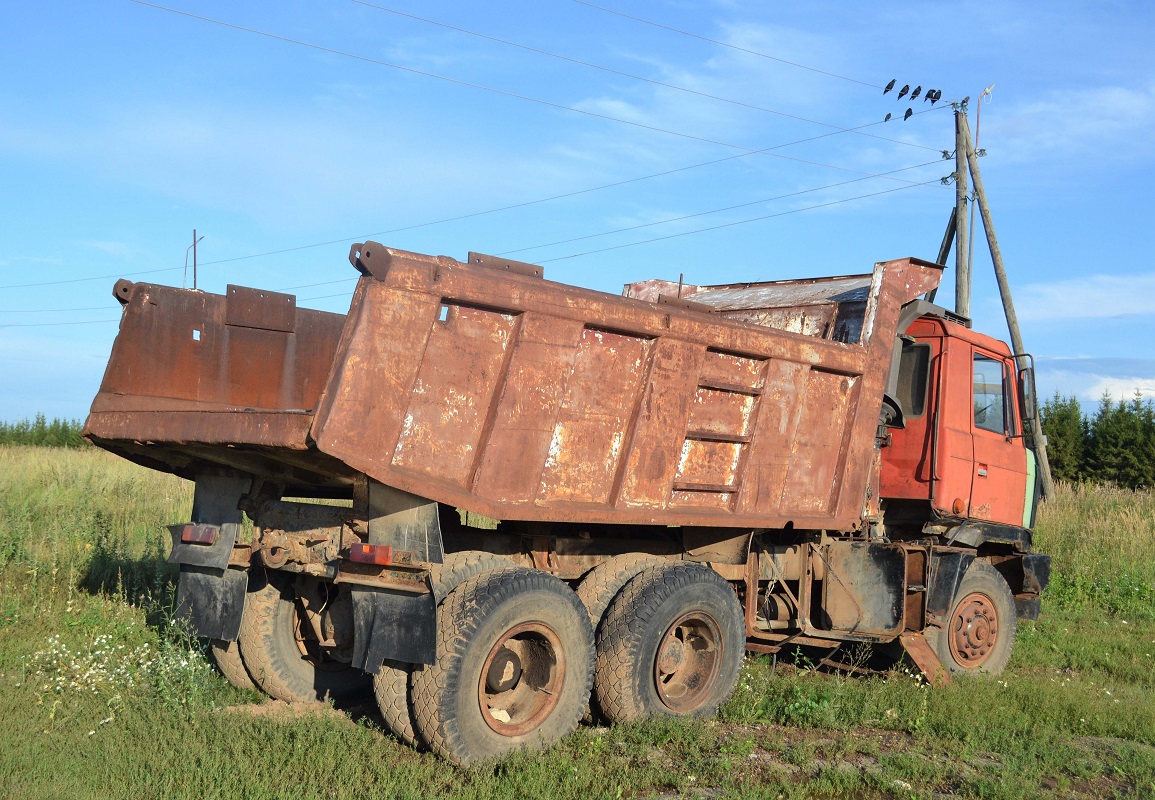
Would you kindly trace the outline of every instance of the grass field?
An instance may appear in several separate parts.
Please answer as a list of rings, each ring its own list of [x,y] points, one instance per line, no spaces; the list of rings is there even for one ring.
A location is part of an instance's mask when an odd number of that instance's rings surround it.
[[[1023,622],[1012,665],[1000,679],[959,680],[944,689],[931,689],[902,669],[874,679],[816,672],[802,654],[793,665],[748,659],[738,691],[715,721],[583,729],[543,754],[517,756],[497,765],[462,772],[389,738],[373,709],[292,708],[234,689],[214,672],[199,645],[171,624],[172,573],[165,563],[165,525],[188,517],[191,486],[89,448],[74,451],[0,447],[0,792],[8,798],[398,798],[841,797],[1155,797],[1155,494],[1065,487],[1040,516],[1036,545],[1054,556],[1054,577],[1038,623]]]

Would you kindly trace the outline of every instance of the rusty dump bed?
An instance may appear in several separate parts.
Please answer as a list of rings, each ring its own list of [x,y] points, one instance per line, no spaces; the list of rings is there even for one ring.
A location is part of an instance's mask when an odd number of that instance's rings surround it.
[[[654,281],[628,285],[623,298],[491,267],[487,258],[470,256],[471,263],[398,251],[371,242],[355,247],[354,265],[362,272],[347,317],[297,308],[293,296],[230,286],[225,296],[123,281],[114,290],[126,309],[106,373],[85,428],[91,441],[137,462],[188,477],[223,466],[274,479],[299,496],[347,495],[358,472],[408,492],[499,519],[678,525],[852,528],[859,522],[874,454],[875,433],[901,306],[938,284],[941,268],[912,258],[877,264],[872,274],[840,278],[704,287]]]

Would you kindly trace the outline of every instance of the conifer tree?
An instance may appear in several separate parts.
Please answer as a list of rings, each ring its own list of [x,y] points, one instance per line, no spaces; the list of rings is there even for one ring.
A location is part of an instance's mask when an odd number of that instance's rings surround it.
[[[1146,471],[1141,451],[1144,440],[1142,419],[1143,403],[1139,395],[1129,402],[1120,400],[1117,404],[1112,402],[1110,396],[1104,392],[1095,417],[1091,422],[1087,456],[1088,476],[1092,481],[1115,484],[1127,488],[1137,488],[1143,485]]]
[[[1077,482],[1083,477],[1087,430],[1081,406],[1075,396],[1064,398],[1056,391],[1053,397],[1045,402],[1041,410],[1041,418],[1044,434],[1047,438],[1047,451],[1053,476],[1058,480]]]

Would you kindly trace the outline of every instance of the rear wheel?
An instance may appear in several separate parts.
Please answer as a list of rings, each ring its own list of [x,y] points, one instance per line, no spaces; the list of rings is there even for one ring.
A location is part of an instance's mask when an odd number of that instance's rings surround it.
[[[421,747],[422,743],[416,731],[410,699],[409,685],[413,664],[386,659],[373,681],[375,695],[382,715],[390,731],[400,740],[411,747]],[[445,597],[460,583],[484,572],[514,565],[508,558],[480,551],[462,551],[445,556],[443,564],[433,566],[431,576],[435,597],[439,600]]]
[[[412,700],[418,732],[434,751],[460,766],[508,754],[515,749],[544,747],[575,730],[589,697],[593,668],[593,636],[588,614],[570,588],[553,576],[535,570],[515,567],[485,573],[459,585],[438,609],[438,646],[436,663],[413,672]]]
[[[745,632],[742,612],[733,589],[715,570],[693,562],[675,562],[652,567],[640,573],[618,594],[607,611],[598,633],[595,696],[604,714],[614,723],[667,715],[710,716],[735,688],[745,648]]]
[[[210,643],[211,652],[218,669],[231,684],[241,689],[260,691],[259,687],[254,683],[243,661],[237,642],[231,641],[212,639]]]
[[[662,558],[644,553],[627,553],[612,557],[591,570],[582,580],[576,590],[577,595],[588,611],[596,637],[600,623],[609,605],[627,583],[643,570],[662,563]],[[583,722],[591,723],[606,717],[598,705],[596,694],[591,695],[590,706],[583,718]]]
[[[331,699],[338,701],[350,699],[369,690],[369,675],[352,667],[342,657],[344,651],[321,647],[290,580],[275,574],[263,588],[248,595],[238,642],[241,656],[254,682],[271,697],[288,702],[307,702]],[[327,587],[328,591],[341,591],[336,587]]]
[[[644,553],[627,553],[610,558],[592,570],[583,578],[576,591],[579,598],[588,610],[595,634],[607,608],[615,597],[628,582],[639,573],[647,568],[662,563],[659,557]]]
[[[950,613],[945,628],[927,630],[926,637],[942,663],[950,672],[956,674],[1001,673],[1010,660],[1017,629],[1017,617],[1013,595],[1001,574],[989,562],[975,560],[967,571],[952,600]]]

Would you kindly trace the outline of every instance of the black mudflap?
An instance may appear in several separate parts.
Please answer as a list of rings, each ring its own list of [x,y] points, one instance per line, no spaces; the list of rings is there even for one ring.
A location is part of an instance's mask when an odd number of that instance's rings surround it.
[[[248,572],[234,569],[218,569],[186,565],[182,565],[179,580],[175,618],[187,620],[192,631],[199,636],[220,640],[235,641],[239,633],[248,584]]]
[[[376,674],[385,659],[418,664],[433,664],[436,651],[436,602],[433,594],[418,594],[357,586],[351,591],[354,614],[354,649],[352,666]]]

